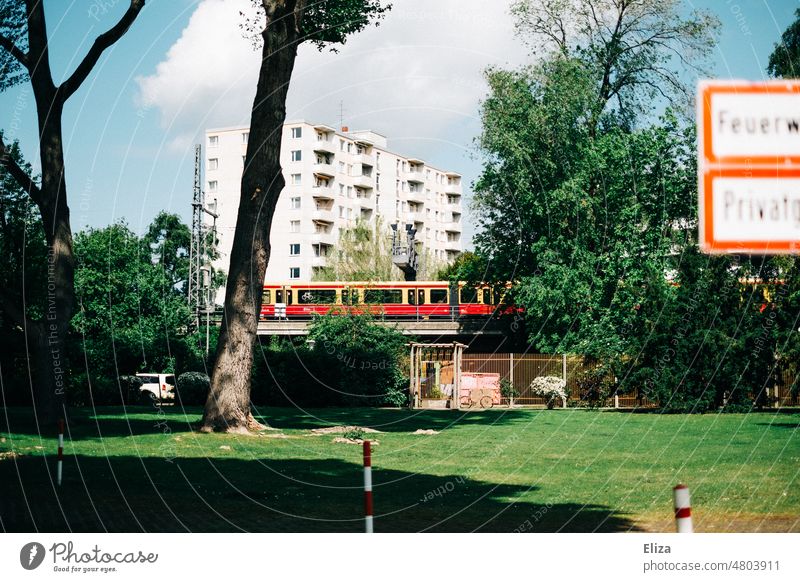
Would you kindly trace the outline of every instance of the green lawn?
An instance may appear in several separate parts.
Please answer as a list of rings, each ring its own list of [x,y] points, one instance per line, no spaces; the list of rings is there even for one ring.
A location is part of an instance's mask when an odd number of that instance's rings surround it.
[[[333,442],[334,434],[316,435],[311,429],[340,425],[368,426],[380,430],[373,456],[377,531],[670,531],[672,527],[671,488],[680,481],[690,485],[697,531],[800,531],[800,414],[663,415],[573,410],[498,410],[468,413],[361,409],[292,410],[267,408],[261,411],[274,430],[259,436],[205,435],[191,432],[201,413],[167,406],[161,416],[151,408],[129,406],[127,416],[120,408],[75,410],[65,448],[65,480],[61,490],[55,491],[55,439],[51,430],[41,439],[27,409],[0,409],[0,527],[8,531],[362,531],[363,502],[360,446]],[[434,435],[411,434],[419,428],[440,431]]]

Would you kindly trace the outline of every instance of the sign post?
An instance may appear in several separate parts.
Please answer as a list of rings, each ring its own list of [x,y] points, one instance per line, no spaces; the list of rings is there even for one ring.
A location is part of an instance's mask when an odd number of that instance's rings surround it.
[[[700,81],[698,89],[697,111],[698,139],[699,243],[705,253],[755,254],[795,254],[800,252],[800,81],[776,81],[756,83],[733,81]]]

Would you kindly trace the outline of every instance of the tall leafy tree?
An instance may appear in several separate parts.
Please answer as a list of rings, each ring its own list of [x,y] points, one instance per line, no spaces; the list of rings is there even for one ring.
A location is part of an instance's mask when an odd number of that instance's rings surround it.
[[[660,96],[673,103],[682,101],[688,105],[692,96],[691,88],[686,82],[686,72],[702,72],[719,26],[718,19],[706,11],[695,10],[686,14],[680,0],[516,0],[512,6],[519,35],[538,52],[577,58],[582,62],[593,84],[594,102],[587,117],[592,133],[603,114],[612,110],[623,122],[632,123],[637,115],[650,108],[653,100]]]
[[[64,401],[65,377],[62,361],[66,353],[65,337],[76,306],[74,288],[75,260],[69,213],[63,145],[62,116],[64,106],[88,78],[105,50],[122,38],[144,7],[144,0],[131,0],[127,10],[115,25],[96,38],[89,50],[71,74],[58,84],[54,82],[51,68],[44,3],[40,0],[1,0],[0,8],[0,89],[29,80],[35,98],[37,113],[41,177],[37,180],[15,160],[4,140],[0,139],[0,164],[16,181],[38,207],[48,248],[47,265],[47,286],[39,290],[48,299],[47,311],[43,317],[33,318],[5,290],[0,290],[0,309],[27,331],[29,344],[33,351],[35,371],[36,414],[43,418],[53,419]]]
[[[262,43],[262,59],[250,121],[250,131],[241,184],[241,195],[227,281],[223,320],[211,377],[211,389],[204,409],[203,430],[244,431],[263,428],[254,418],[250,409],[251,374],[264,277],[270,254],[270,227],[276,204],[284,185],[280,162],[282,127],[286,117],[286,98],[299,46],[306,41],[320,48],[340,46],[350,36],[383,17],[390,7],[381,0],[325,0],[317,2],[302,0],[253,0],[259,18],[246,24]]]
[[[797,78],[800,73],[800,8],[795,11],[795,21],[783,32],[780,42],[776,43],[772,53],[770,55],[767,69],[768,73],[774,77],[789,78]]]

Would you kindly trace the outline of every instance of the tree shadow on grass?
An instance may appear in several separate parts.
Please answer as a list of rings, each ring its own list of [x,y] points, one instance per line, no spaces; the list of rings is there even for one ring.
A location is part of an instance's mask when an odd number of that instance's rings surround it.
[[[77,440],[94,439],[162,433],[167,432],[182,432],[191,431],[203,412],[201,407],[188,407],[184,409],[178,405],[164,406],[160,408],[150,405],[133,405],[124,407],[120,406],[98,407],[94,409],[86,407],[70,408],[65,437],[68,440]],[[40,435],[46,438],[55,438],[57,430],[55,426],[37,426],[32,407],[10,407],[5,409],[0,409],[0,431],[15,434]]]
[[[0,525],[4,531],[146,532],[218,532],[241,531],[278,532],[363,532],[363,473],[360,465],[335,459],[311,460],[292,459],[259,461],[235,459],[180,458],[168,461],[163,458],[126,456],[110,457],[75,456],[65,459],[63,488],[57,490],[52,483],[54,459],[39,456],[0,460],[0,483],[4,483],[0,502]],[[609,507],[571,503],[545,503],[545,492],[517,485],[489,483],[459,475],[437,476],[375,467],[373,476],[375,501],[375,530],[381,532],[448,531],[618,532],[636,529],[630,520]]]
[[[529,424],[539,414],[547,415],[548,411],[496,409],[468,412],[424,410],[359,408],[327,408],[305,409],[258,407],[255,413],[257,419],[274,428],[307,430],[342,425],[355,425],[372,428],[385,432],[413,432],[419,429],[443,430],[451,427],[477,425],[486,426],[519,423]],[[95,439],[149,434],[187,432],[196,429],[202,414],[202,406],[184,407],[177,404],[160,407],[146,406],[71,408],[67,440]],[[37,427],[32,408],[10,407],[0,412],[0,432],[43,436],[55,439],[56,427]],[[548,414],[558,414],[552,410]]]
[[[777,428],[797,430],[800,429],[800,422],[774,422],[772,423],[756,423],[757,426],[764,426],[772,428]]]
[[[257,408],[256,417],[273,427],[283,429],[314,429],[342,425],[355,425],[377,429],[382,432],[413,432],[419,429],[432,429],[440,431],[451,427],[477,425],[485,426],[494,425],[503,426],[516,423],[528,424],[539,414],[553,413],[553,411],[508,409],[498,408],[478,411],[389,409],[383,408],[329,408],[307,409],[277,408]]]

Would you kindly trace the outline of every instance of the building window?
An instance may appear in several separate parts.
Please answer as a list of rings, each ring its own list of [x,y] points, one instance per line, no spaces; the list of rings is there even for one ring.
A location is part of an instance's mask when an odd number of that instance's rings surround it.
[[[246,132],[242,133],[242,143],[247,144],[249,139],[249,132]]]
[[[294,127],[291,129],[292,133],[292,138],[294,139],[298,139],[302,138],[302,127]]]
[[[296,256],[300,255],[300,244],[290,244],[290,256]]]
[[[380,173],[376,173],[376,189],[379,190],[380,190],[380,178],[381,174]]]
[[[242,161],[243,165],[245,164],[246,160],[246,155],[242,155]]]
[[[347,146],[346,148],[348,153],[351,153],[352,151],[352,144],[351,142],[347,142]]]
[[[381,168],[381,163],[380,165],[381,158],[381,154],[380,152],[376,152],[376,168],[379,169]]]
[[[301,185],[301,174],[292,174],[291,177],[291,184],[295,186],[297,186]]]
[[[345,150],[345,141],[341,139],[339,140],[340,144],[340,151],[344,152]]]
[[[302,151],[300,150],[293,150],[291,153],[291,161],[296,162],[298,162],[302,160]]]
[[[339,206],[339,216],[340,218],[344,218],[345,217],[344,208],[343,206]]]
[[[208,182],[209,190],[211,192],[217,192],[218,186],[218,181],[214,180]]]
[[[300,268],[298,267],[293,267],[289,269],[289,275],[290,279],[299,279],[300,277]]]
[[[210,147],[217,147],[219,142],[218,140],[218,136],[209,136],[208,140],[209,146]]]
[[[353,198],[353,189],[351,186],[347,186],[347,198]]]
[[[293,197],[291,198],[290,199],[290,209],[300,209],[301,205],[301,198],[299,197]]]
[[[294,220],[290,221],[290,232],[295,233],[299,233],[300,231],[300,221],[298,220]]]
[[[213,158],[208,160],[208,170],[217,170],[218,168],[218,158]]]
[[[341,174],[345,174],[345,163],[341,161],[340,160],[338,167],[338,173]]]
[[[339,183],[339,195],[341,196],[345,196],[345,188],[344,184]]]
[[[354,176],[353,171],[353,166],[352,164],[348,164],[347,167],[347,175],[350,176]]]

